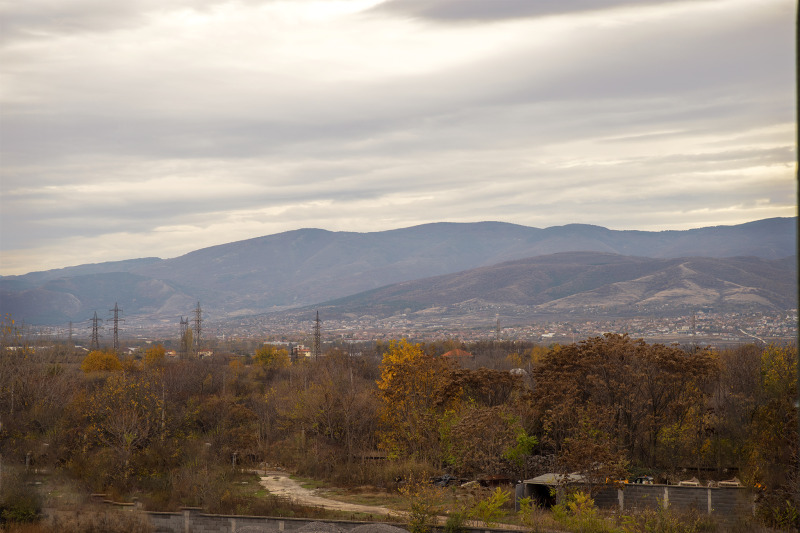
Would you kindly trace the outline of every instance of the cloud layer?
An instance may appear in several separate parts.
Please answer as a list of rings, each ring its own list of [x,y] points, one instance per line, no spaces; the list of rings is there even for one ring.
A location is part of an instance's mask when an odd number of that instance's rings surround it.
[[[554,2],[446,0],[151,1],[35,0],[4,6],[0,62],[2,71],[0,273],[12,274],[82,263],[157,255],[166,258],[205,246],[303,227],[370,232],[434,221],[500,220],[541,227],[576,222],[599,224],[616,229],[678,229],[795,215],[794,3],[787,0],[646,1],[622,0]]]

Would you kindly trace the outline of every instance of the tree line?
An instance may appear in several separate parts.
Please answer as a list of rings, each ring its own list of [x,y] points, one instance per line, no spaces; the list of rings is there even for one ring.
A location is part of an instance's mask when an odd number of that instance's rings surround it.
[[[454,340],[420,345],[404,340],[376,344],[356,357],[336,347],[321,357],[292,360],[284,348],[265,344],[244,356],[220,353],[206,359],[167,359],[163,345],[153,345],[132,357],[99,350],[78,358],[68,345],[32,350],[9,320],[4,321],[0,357],[0,452],[6,464],[31,462],[38,467],[64,472],[90,491],[110,493],[123,500],[136,495],[149,509],[164,510],[186,505],[212,507],[225,498],[222,480],[231,469],[281,465],[303,474],[345,485],[366,484],[389,487],[404,477],[446,473],[465,480],[494,475],[516,481],[549,471],[581,473],[596,483],[648,475],[660,480],[737,478],[778,496],[792,487],[797,462],[796,347],[745,345],[720,351],[653,344],[612,333],[567,345],[541,346],[516,342],[464,344]],[[441,354],[455,347],[478,354],[477,358],[446,357]]]

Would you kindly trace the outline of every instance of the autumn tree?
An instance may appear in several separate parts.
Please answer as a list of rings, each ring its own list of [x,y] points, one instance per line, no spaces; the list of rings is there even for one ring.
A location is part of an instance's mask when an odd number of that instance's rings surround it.
[[[449,423],[443,424],[445,459],[457,474],[463,476],[475,476],[481,474],[496,474],[509,471],[510,467],[522,466],[525,456],[530,453],[537,441],[526,433],[518,418],[511,413],[507,407],[499,405],[493,407],[477,406],[469,404],[458,413],[454,413]]]
[[[195,426],[206,441],[210,443],[214,453],[229,460],[234,453],[242,457],[246,452],[257,451],[257,439],[255,423],[257,417],[247,405],[234,398],[214,395],[208,398],[199,405],[194,420]]]
[[[156,436],[161,428],[162,399],[161,388],[151,375],[142,373],[118,372],[110,375],[101,388],[91,394],[88,402],[89,435],[94,443],[112,450],[116,458],[116,471],[126,483],[132,471],[131,462],[135,455],[145,449]],[[113,468],[110,463],[107,468]]]
[[[786,484],[788,472],[796,468],[797,424],[797,347],[769,345],[761,352],[758,402],[754,410],[747,443],[749,471],[754,479],[771,487]]]
[[[525,386],[521,377],[508,371],[483,368],[476,369],[453,368],[448,372],[443,396],[451,401],[464,401],[488,407],[513,404],[525,390]]]
[[[21,329],[10,315],[4,315],[0,321],[0,404],[2,408],[0,415],[7,415],[13,418],[20,405],[20,392],[25,382],[25,376],[33,367],[32,355],[34,350],[29,346]]]
[[[373,436],[377,425],[377,405],[371,389],[374,385],[361,375],[351,357],[340,351],[334,351],[315,363],[316,372],[311,386],[301,393],[300,401],[307,427],[342,449],[345,462],[350,462],[360,452],[371,451],[375,445]]]
[[[194,351],[194,346],[193,331],[191,327],[186,327],[181,337],[180,342],[180,353],[182,358],[188,358]]]
[[[449,381],[449,372],[453,367],[453,363],[443,358],[427,355],[420,345],[401,340],[393,343],[383,357],[378,390],[381,401],[380,413],[383,429],[380,433],[380,446],[394,457],[405,456],[436,462],[440,456],[439,427],[442,416],[455,400],[452,396],[446,401],[445,390]]]
[[[648,344],[641,340],[632,340],[626,335],[606,334],[577,344],[554,347],[534,371],[535,389],[531,397],[548,443],[558,454],[568,442],[585,438],[575,434],[576,429],[589,428],[594,436],[607,441],[613,452],[623,451],[630,460],[642,465],[655,466],[661,459],[661,438],[665,428],[685,423],[687,414],[693,407],[702,409],[708,390],[717,370],[716,359],[707,351],[689,354],[675,347]],[[581,421],[588,419],[592,423],[588,426]]]
[[[90,351],[81,363],[81,369],[84,373],[122,370],[122,364],[117,355],[112,352],[111,351]]]
[[[34,461],[44,460],[61,441],[61,420],[72,393],[80,384],[79,376],[61,363],[55,349],[35,349],[29,343],[20,326],[7,314],[0,322],[0,420],[3,436],[0,440],[0,452],[9,457],[29,456]]]
[[[257,376],[259,379],[270,380],[274,378],[280,371],[288,367],[291,361],[287,350],[273,345],[266,344],[257,349],[253,358],[253,363],[257,371]]]
[[[166,355],[166,350],[162,344],[156,344],[145,351],[144,364],[146,368],[158,368],[164,366]]]
[[[721,372],[709,405],[714,430],[712,444],[715,467],[720,470],[728,466],[736,466],[747,453],[748,434],[751,422],[761,398],[761,348],[752,344],[722,350],[717,354]]]

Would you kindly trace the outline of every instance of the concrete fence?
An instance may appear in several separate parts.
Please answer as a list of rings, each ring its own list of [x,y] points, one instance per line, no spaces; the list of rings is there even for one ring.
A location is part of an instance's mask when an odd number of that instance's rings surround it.
[[[755,509],[755,501],[753,492],[743,487],[700,487],[651,484],[625,484],[620,486],[609,486],[602,489],[594,496],[595,504],[601,508],[628,511],[663,508],[668,508],[680,511],[694,511],[728,517],[752,515]],[[517,497],[534,497],[552,488],[525,483],[517,487]],[[581,488],[580,484],[573,484],[573,488]]]
[[[345,531],[349,531],[357,527],[376,523],[372,522],[337,520],[326,520],[299,518],[282,518],[235,515],[221,515],[205,514],[198,508],[184,508],[180,513],[161,512],[144,512],[148,517],[156,533],[265,533],[288,532],[297,530],[310,523],[322,523],[334,525]],[[508,533],[509,529],[468,527],[463,527],[464,533]],[[405,529],[406,524],[379,522],[383,524]],[[435,530],[442,530],[438,526]]]

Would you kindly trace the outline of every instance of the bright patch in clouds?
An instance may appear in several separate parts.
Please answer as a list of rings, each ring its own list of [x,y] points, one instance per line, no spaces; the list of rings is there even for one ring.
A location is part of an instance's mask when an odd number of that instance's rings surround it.
[[[795,215],[794,3],[787,0],[732,0],[681,2],[657,0],[597,0],[589,10],[586,2],[455,2],[451,0],[237,0],[30,1],[5,4],[0,42],[0,274],[13,274],[83,263],[151,256],[172,257],[201,247],[304,227],[354,231],[376,231],[435,221],[498,220],[541,227],[577,222],[623,229],[681,229]]]

